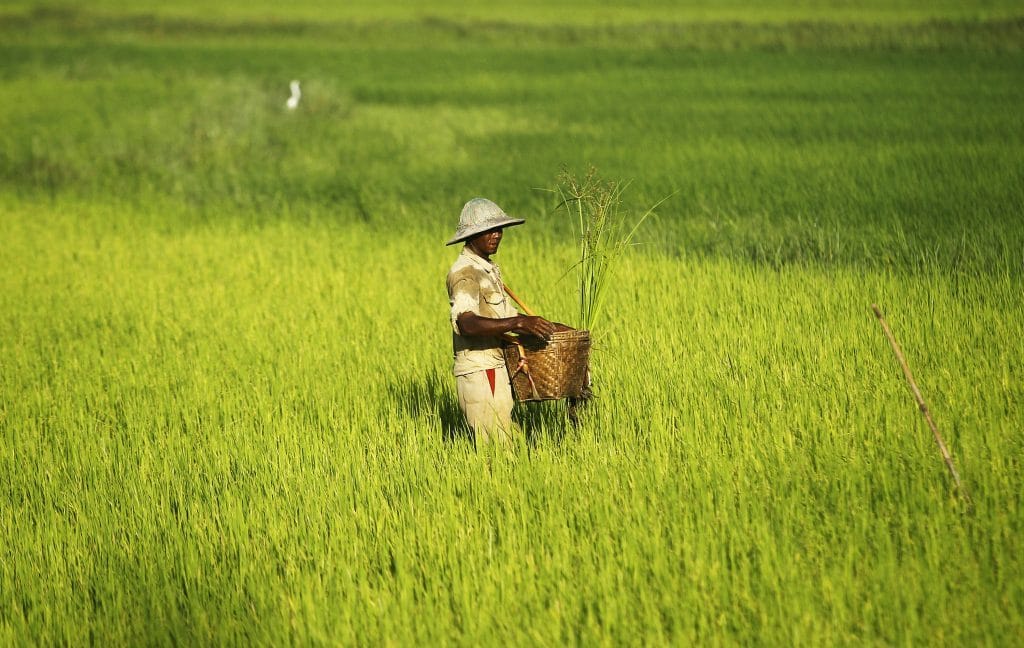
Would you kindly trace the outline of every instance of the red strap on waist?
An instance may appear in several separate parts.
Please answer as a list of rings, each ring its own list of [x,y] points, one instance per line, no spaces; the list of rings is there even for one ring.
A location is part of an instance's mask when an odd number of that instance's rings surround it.
[[[495,387],[495,369],[491,368],[486,370],[486,373],[488,380],[492,396],[494,395]]]

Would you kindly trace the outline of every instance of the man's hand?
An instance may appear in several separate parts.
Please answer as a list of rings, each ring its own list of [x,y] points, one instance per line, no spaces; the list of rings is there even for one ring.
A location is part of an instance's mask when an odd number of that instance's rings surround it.
[[[531,335],[546,340],[550,340],[552,334],[558,330],[555,324],[539,316],[519,315],[517,325],[513,332],[525,335]]]

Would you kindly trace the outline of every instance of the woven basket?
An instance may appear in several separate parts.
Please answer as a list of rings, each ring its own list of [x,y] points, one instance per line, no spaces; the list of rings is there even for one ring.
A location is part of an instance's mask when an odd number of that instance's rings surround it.
[[[589,330],[569,330],[554,333],[548,342],[535,338],[524,338],[517,344],[508,344],[504,349],[506,366],[516,399],[520,401],[536,401],[583,397],[587,394],[588,382],[589,357],[591,345]],[[522,358],[521,349],[525,356],[525,364],[520,362]]]

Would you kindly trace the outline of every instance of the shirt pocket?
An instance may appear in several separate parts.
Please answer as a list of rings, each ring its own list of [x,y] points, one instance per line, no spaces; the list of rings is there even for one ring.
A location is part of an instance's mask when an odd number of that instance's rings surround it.
[[[504,316],[504,303],[505,299],[502,292],[486,290],[481,293],[482,304],[481,302],[481,315],[493,318],[500,318]]]

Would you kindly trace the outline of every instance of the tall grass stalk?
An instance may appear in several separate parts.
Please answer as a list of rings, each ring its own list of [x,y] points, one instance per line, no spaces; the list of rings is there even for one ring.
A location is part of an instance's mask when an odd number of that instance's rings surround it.
[[[560,200],[555,210],[564,209],[576,219],[580,258],[568,271],[576,270],[578,279],[579,329],[592,330],[606,302],[607,289],[614,278],[615,267],[621,255],[631,244],[640,226],[667,197],[649,208],[630,225],[629,212],[622,207],[622,196],[630,182],[604,180],[592,166],[584,177],[579,177],[569,171],[563,171],[554,190]]]

